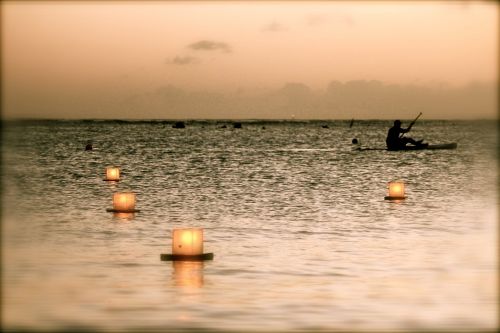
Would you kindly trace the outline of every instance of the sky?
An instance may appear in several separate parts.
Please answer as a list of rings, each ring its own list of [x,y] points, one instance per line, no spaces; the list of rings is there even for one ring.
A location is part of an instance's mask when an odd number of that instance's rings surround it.
[[[272,1],[182,1],[66,1],[1,1],[2,71],[2,118],[66,118],[176,119],[337,119],[364,118],[368,119],[411,118],[420,111],[429,119],[497,118],[498,52],[498,4],[493,1]]]

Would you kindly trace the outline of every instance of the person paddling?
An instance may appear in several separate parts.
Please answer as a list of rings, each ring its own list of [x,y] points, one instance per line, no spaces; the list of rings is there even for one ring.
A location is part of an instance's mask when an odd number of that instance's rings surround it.
[[[405,129],[401,128],[401,120],[395,120],[393,127],[389,128],[388,134],[386,140],[387,150],[400,150],[404,149],[408,143],[412,144],[416,146],[427,146],[427,143],[423,143],[423,139],[421,140],[415,140],[411,138],[402,136],[403,134],[409,132],[411,128],[415,122],[421,114],[421,112],[414,121],[410,123],[409,127]]]

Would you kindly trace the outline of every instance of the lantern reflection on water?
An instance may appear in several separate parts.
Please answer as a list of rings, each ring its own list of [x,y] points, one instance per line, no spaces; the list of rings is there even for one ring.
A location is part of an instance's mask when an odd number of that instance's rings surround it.
[[[190,228],[186,229],[174,229],[172,235],[172,254],[161,254],[161,260],[209,260],[213,259],[213,253],[203,253],[203,229],[199,228]]]
[[[139,212],[139,210],[135,209],[135,205],[136,199],[135,193],[131,192],[123,192],[119,193],[113,193],[113,209],[106,209],[110,212],[121,213],[130,213]]]
[[[131,220],[135,217],[135,213],[121,212],[114,212],[113,215],[115,217],[122,220]]]
[[[120,171],[118,167],[107,167],[106,170],[105,181],[119,181],[120,179]]]
[[[404,182],[400,181],[393,181],[388,183],[388,195],[383,199],[388,200],[401,200],[406,198],[405,195],[405,187]]]
[[[173,278],[176,286],[194,288],[199,288],[203,286],[204,280],[203,271],[204,265],[203,261],[173,261],[172,263],[174,271],[173,272]]]

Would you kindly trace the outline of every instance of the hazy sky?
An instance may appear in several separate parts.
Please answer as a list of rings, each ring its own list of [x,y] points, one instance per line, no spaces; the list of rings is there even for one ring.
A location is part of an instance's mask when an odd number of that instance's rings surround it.
[[[409,113],[428,108],[427,118],[496,117],[496,101],[494,92],[498,79],[498,3],[477,1],[386,1],[260,2],[242,1],[206,2],[118,1],[44,2],[2,1],[2,117],[101,118],[285,118],[298,112],[304,118],[349,118],[357,107],[357,117],[388,118],[398,114],[398,108],[410,109]],[[341,93],[348,81],[377,81],[376,91],[370,90],[371,84],[351,92],[351,100]],[[395,97],[394,84],[412,96],[416,86],[432,89],[426,92],[419,91],[418,104],[408,105],[410,98]],[[456,96],[466,94],[472,106],[478,100],[483,101],[482,109],[456,109]],[[391,100],[392,111],[387,111],[387,102],[374,107],[371,100]],[[367,89],[372,99],[365,100],[366,107],[356,104]],[[443,94],[436,105],[435,88]],[[480,82],[479,86],[468,87],[471,82]]]

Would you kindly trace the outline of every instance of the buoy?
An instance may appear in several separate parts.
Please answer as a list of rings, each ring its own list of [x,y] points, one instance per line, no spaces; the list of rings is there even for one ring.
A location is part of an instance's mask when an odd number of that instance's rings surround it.
[[[185,126],[184,122],[180,121],[176,122],[172,127],[172,128],[181,129],[185,128]]]

